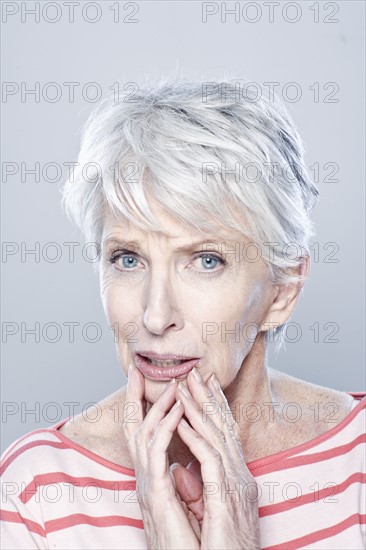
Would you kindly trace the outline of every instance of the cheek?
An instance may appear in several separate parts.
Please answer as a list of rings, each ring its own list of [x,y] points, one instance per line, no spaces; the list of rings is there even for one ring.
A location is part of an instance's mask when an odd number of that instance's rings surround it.
[[[139,340],[141,336],[141,328],[136,318],[136,299],[130,294],[116,285],[110,285],[105,291],[102,299],[104,312],[114,336],[114,340],[119,358],[127,373],[128,348],[133,348]]]
[[[103,282],[100,287],[100,295],[105,315],[110,324],[118,322],[122,324],[126,322],[129,315],[128,300],[128,293],[124,292],[115,285],[107,282]]]
[[[259,318],[266,307],[266,301],[267,299],[265,286],[262,281],[252,282],[247,281],[241,285],[239,283],[234,290],[229,294],[224,295],[217,309],[221,312],[221,316],[229,321],[242,323],[254,321]]]
[[[236,293],[236,300],[227,301],[225,308],[226,315],[224,325],[227,331],[227,339],[233,354],[242,359],[242,355],[248,353],[256,337],[266,311],[268,307],[268,299],[266,287],[261,281],[252,286],[250,290],[247,288],[240,293]]]

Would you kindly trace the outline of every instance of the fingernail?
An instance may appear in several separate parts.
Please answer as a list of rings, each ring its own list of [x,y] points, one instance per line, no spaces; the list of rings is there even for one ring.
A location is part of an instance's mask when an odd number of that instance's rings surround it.
[[[217,378],[216,377],[215,373],[213,373],[211,377],[211,379],[215,388],[219,391],[221,391],[221,387]]]
[[[128,376],[129,378],[131,374],[133,369],[133,364],[131,363],[129,365],[128,372]]]
[[[196,381],[201,382],[202,380],[201,376],[197,369],[194,367],[192,370],[194,376],[196,380]]]
[[[178,400],[171,409],[171,411],[172,411],[180,406],[181,402],[182,401]]]
[[[176,378],[173,378],[173,380],[172,378],[170,382],[169,385],[173,385],[176,381]]]
[[[187,428],[191,427],[189,425],[183,417],[180,421],[180,424],[184,427],[189,427]]]
[[[185,397],[189,397],[189,394],[187,389],[182,382],[179,382],[178,387],[181,392],[182,392]]]

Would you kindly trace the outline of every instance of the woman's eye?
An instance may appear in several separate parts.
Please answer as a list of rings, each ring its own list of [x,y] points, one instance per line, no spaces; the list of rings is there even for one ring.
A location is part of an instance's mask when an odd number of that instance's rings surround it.
[[[131,253],[121,253],[120,251],[120,253],[112,255],[110,259],[109,260],[111,264],[114,264],[121,260],[122,268],[128,270],[132,268],[136,267],[137,258]]]
[[[213,270],[219,264],[223,265],[225,262],[222,258],[215,255],[209,254],[201,254],[201,255],[196,258],[196,259],[200,259],[202,260],[202,264],[203,266],[209,268],[206,270]]]
[[[122,271],[130,271],[137,267],[138,260],[134,254],[128,251],[124,252],[120,251],[119,253],[115,253],[108,259],[111,264],[119,263],[118,269]],[[227,262],[222,258],[218,256],[211,254],[205,253],[195,257],[196,258],[192,261],[201,260],[201,265],[204,269],[204,271],[214,271],[218,264],[223,265]]]

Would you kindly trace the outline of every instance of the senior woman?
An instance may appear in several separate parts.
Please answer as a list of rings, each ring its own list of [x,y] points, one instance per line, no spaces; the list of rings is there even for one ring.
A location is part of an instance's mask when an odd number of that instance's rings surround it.
[[[309,216],[318,194],[306,171],[301,140],[281,103],[259,98],[232,82],[208,83],[180,80],[147,83],[132,96],[108,97],[91,115],[84,130],[78,166],[65,185],[63,198],[68,211],[84,231],[87,240],[98,244],[100,252],[97,265],[102,303],[110,325],[114,328],[118,358],[129,383],[100,402],[97,423],[84,414],[29,433],[12,444],[3,455],[3,540],[6,548],[224,549],[363,548],[365,543],[364,450],[365,394],[335,391],[281,373],[268,366],[267,347],[272,336],[280,349],[284,332],[309,272],[309,239],[314,232]]]

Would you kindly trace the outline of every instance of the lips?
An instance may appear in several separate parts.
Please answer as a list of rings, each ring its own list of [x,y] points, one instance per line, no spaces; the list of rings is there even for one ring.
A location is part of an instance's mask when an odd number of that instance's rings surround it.
[[[179,365],[163,366],[153,365],[148,358],[140,354],[135,354],[135,363],[137,367],[144,376],[152,380],[163,381],[168,381],[174,378],[184,378],[194,367],[198,365],[200,358],[188,358],[188,360],[184,360],[184,357],[170,354],[162,355],[155,354],[149,356],[157,361],[159,360],[164,361],[183,360]]]
[[[138,354],[144,357],[154,359],[158,361],[180,360],[184,360],[198,359],[195,357],[187,356],[169,353],[161,354],[151,351],[142,351],[138,352]]]

